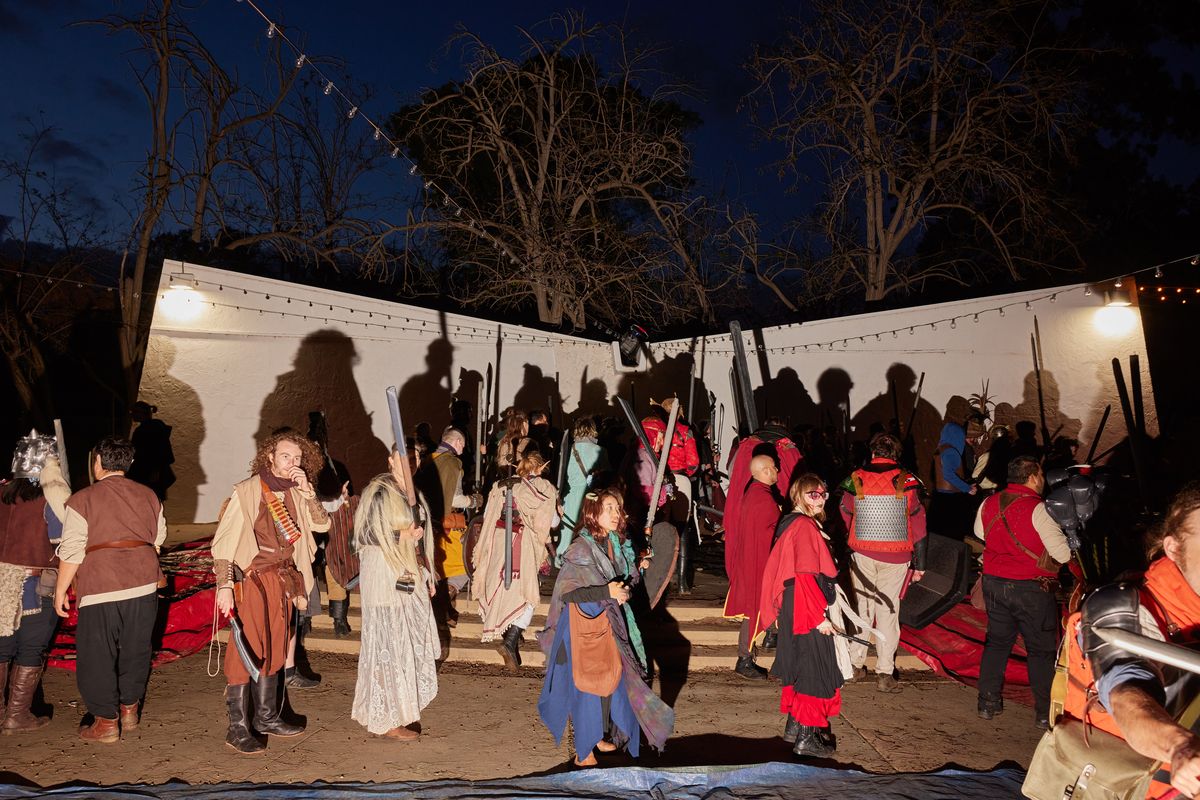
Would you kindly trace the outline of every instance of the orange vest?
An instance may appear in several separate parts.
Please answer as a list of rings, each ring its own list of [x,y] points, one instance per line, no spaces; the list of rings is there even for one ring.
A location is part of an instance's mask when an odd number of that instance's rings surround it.
[[[1164,557],[1155,561],[1147,571],[1144,584],[1139,591],[1139,602],[1154,617],[1165,640],[1173,644],[1190,645],[1200,643],[1200,598],[1183,577],[1175,563]],[[1061,712],[1120,738],[1124,738],[1115,720],[1098,702],[1092,702],[1096,695],[1095,682],[1090,665],[1079,647],[1078,634],[1081,613],[1076,611],[1069,617],[1059,660],[1060,679],[1065,672],[1065,689]],[[1171,796],[1174,791],[1170,785],[1169,764],[1162,764],[1151,781],[1146,797],[1151,800]]]
[[[913,550],[911,517],[906,489],[908,476],[901,468],[880,472],[860,469],[853,472],[851,477],[855,498],[854,514],[850,522],[848,543],[851,548],[889,552],[909,552]]]

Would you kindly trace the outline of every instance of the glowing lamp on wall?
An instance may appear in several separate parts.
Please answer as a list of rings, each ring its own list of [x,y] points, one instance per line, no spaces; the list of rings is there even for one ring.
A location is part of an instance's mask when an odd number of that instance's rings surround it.
[[[202,297],[196,289],[197,281],[194,275],[185,271],[170,274],[169,278],[170,288],[160,297],[159,306],[165,318],[174,322],[195,322],[203,313]]]

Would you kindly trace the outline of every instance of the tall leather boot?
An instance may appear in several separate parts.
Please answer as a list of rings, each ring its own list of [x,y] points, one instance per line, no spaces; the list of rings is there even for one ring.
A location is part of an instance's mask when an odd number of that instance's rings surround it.
[[[502,639],[497,648],[504,659],[506,667],[513,672],[517,671],[521,664],[521,659],[519,651],[522,629],[512,624],[504,633]]]
[[[331,600],[328,602],[329,610],[329,614],[333,621],[333,633],[335,637],[340,638],[349,636],[351,632],[351,628],[348,622],[349,599],[344,600]]]
[[[281,716],[283,705],[283,693],[287,692],[281,675],[277,673],[269,676],[261,676],[259,681],[251,681],[250,684],[254,707],[253,729],[261,733],[282,736],[295,736],[304,732],[306,726],[287,722]]]
[[[321,677],[312,670],[304,643],[307,633],[306,629],[298,624],[296,632],[296,638],[294,666],[285,668],[283,672],[287,687],[294,689],[304,689],[313,688],[320,685]],[[311,623],[311,618],[307,618]]]
[[[695,545],[691,538],[691,530],[688,525],[689,520],[685,519],[680,528],[680,545],[678,561],[678,582],[680,595],[690,595],[692,590],[691,569],[692,552]]]
[[[6,689],[8,681],[10,662],[0,662],[0,722],[4,719],[7,710],[6,699]]]
[[[249,683],[239,685],[226,685],[225,696],[229,721],[226,743],[239,753],[248,754],[257,754],[265,751],[266,743],[251,731],[250,720],[251,688]]]
[[[10,682],[9,700],[1,731],[6,734],[36,730],[50,723],[50,718],[37,716],[30,712],[30,707],[43,670],[41,665],[32,667],[18,665],[13,667]]]

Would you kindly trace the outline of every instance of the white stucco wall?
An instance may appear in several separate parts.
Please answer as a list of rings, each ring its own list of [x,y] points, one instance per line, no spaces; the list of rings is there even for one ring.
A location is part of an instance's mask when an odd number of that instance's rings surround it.
[[[382,468],[392,438],[384,400],[386,386],[399,386],[406,426],[429,421],[435,437],[447,422],[450,396],[458,392],[474,403],[478,386],[490,364],[500,379],[492,388],[492,412],[514,404],[526,409],[561,405],[561,411],[614,414],[613,395],[633,396],[640,414],[648,402],[671,393],[687,398],[692,341],[655,343],[648,372],[616,374],[610,345],[450,313],[443,319],[434,311],[177,262],[166,262],[156,305],[140,398],[159,406],[158,416],[172,426],[178,481],[168,494],[167,513],[171,522],[213,521],[232,484],[246,475],[256,439],[285,424],[306,431],[308,411],[324,410],[329,424],[331,455],[347,464],[359,485]],[[926,374],[916,428],[921,460],[931,451],[951,397],[970,397],[988,379],[1000,422],[1038,419],[1029,340],[1035,312],[1041,329],[1049,428],[1089,441],[1106,404],[1114,405],[1100,451],[1126,435],[1109,359],[1139,354],[1149,429],[1157,430],[1144,343],[1136,308],[1127,311],[1134,324],[1119,336],[1096,326],[1101,296],[1085,296],[1083,285],[1059,288],[1053,304],[1042,291],[764,329],[762,336],[771,384],[758,390],[760,408],[789,422],[836,426],[839,402],[847,406],[855,438],[865,437],[871,421],[887,422],[894,415],[886,376],[892,365],[913,384],[923,370]],[[710,390],[726,412],[721,438],[727,452],[736,422],[729,381],[732,358],[729,336],[724,334],[697,341],[698,384],[695,419],[708,416],[703,399]],[[745,333],[752,383],[761,387],[762,373],[753,335]],[[900,418],[907,421],[916,388],[899,381]],[[199,281],[193,289],[173,289],[171,276],[185,269]],[[1007,304],[1004,318],[992,309]]]
[[[1111,358],[1120,357],[1127,384],[1130,380],[1129,355],[1138,354],[1148,430],[1154,436],[1158,430],[1139,308],[1106,308],[1101,290],[1088,295],[1086,284],[768,328],[762,331],[768,374],[776,379],[766,394],[768,413],[789,422],[839,426],[838,403],[846,403],[853,439],[865,439],[871,422],[887,424],[895,415],[887,374],[895,367],[900,421],[908,423],[920,374],[925,373],[920,406],[914,426],[922,472],[927,464],[948,408],[981,391],[986,380],[989,395],[998,405],[993,414],[996,421],[1012,425],[1022,420],[1040,423],[1031,344],[1035,315],[1040,332],[1045,405],[1050,433],[1080,439],[1079,459],[1084,458],[1107,404],[1113,409],[1096,452],[1101,453],[1127,435],[1111,366]],[[726,411],[722,440],[728,448],[736,421],[728,373],[733,362],[729,334],[704,338],[693,346],[704,351],[702,377]],[[754,335],[743,332],[752,386],[762,387],[764,377]],[[660,359],[679,358],[693,349],[692,341],[664,342],[652,348]],[[762,389],[756,391],[759,415],[763,414]]]

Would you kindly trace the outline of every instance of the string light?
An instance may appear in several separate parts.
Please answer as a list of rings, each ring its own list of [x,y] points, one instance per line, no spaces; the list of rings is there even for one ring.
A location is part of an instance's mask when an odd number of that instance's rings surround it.
[[[353,119],[356,115],[358,111],[358,106],[352,106],[349,110],[347,115],[348,119]]]
[[[328,81],[325,86],[323,91],[324,95],[329,96],[332,92],[334,88],[334,85],[332,81]]]
[[[274,22],[271,22],[268,27],[266,35],[268,39],[274,38],[276,31],[276,26]]]
[[[305,54],[301,53],[297,59],[296,58],[295,67],[298,69],[302,68],[307,58]]]

